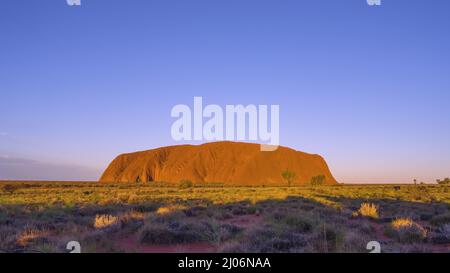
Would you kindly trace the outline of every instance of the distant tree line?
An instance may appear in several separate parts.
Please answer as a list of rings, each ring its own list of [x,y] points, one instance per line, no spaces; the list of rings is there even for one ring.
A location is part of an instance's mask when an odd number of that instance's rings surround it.
[[[442,180],[438,179],[435,181],[440,185],[450,185],[450,178],[446,178]]]

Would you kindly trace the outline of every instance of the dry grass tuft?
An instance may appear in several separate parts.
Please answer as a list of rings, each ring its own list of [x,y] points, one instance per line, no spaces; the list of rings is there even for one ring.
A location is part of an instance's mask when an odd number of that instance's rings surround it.
[[[375,204],[371,203],[362,203],[358,211],[358,215],[374,219],[378,219],[379,217],[378,208]]]
[[[159,208],[156,212],[157,215],[167,215],[176,212],[181,211],[187,209],[185,206],[177,205],[173,205],[171,206],[167,206]]]
[[[19,245],[24,246],[31,242],[31,241],[35,240],[39,238],[45,238],[49,236],[50,235],[50,231],[45,229],[40,229],[33,227],[26,227],[17,237],[16,241]]]
[[[146,214],[145,213],[134,210],[127,212],[121,217],[125,222],[132,221],[142,221],[146,218]]]
[[[409,218],[399,218],[392,221],[386,232],[388,236],[396,238],[401,242],[407,242],[409,243],[422,241],[427,238],[427,231],[420,225]]]
[[[391,226],[396,230],[398,230],[406,228],[410,228],[415,224],[414,221],[409,218],[399,218],[392,221]]]
[[[97,229],[102,229],[117,225],[119,222],[119,217],[117,217],[110,215],[96,215],[94,223],[94,227]]]

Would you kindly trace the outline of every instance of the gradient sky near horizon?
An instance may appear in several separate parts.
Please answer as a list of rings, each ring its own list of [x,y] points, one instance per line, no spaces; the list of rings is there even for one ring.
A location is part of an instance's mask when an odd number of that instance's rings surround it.
[[[321,154],[327,161],[333,174],[340,182],[383,183],[411,182],[413,178],[427,182],[450,175],[450,15],[450,0],[383,0],[380,7],[367,6],[366,0],[150,0],[81,0],[81,7],[69,7],[64,0],[33,1],[29,0],[3,0],[0,6],[0,179],[32,179],[93,180],[98,178],[105,167],[117,154],[181,143],[172,140],[170,130],[173,120],[170,116],[171,108],[177,104],[193,105],[193,96],[202,96],[205,104],[280,104],[281,144],[306,152]]]

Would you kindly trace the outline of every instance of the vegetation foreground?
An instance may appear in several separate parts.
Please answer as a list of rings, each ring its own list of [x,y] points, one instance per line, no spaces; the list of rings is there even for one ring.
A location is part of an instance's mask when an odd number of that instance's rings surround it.
[[[0,182],[0,252],[69,252],[66,248],[68,241],[79,241],[82,252],[164,252],[286,253],[369,252],[366,245],[372,241],[380,241],[383,252],[450,252],[450,187],[446,185],[354,185],[287,187],[222,187],[217,185],[194,187],[188,183],[182,183],[177,187],[170,187],[161,183],[145,185],[53,182],[49,183],[27,182]]]

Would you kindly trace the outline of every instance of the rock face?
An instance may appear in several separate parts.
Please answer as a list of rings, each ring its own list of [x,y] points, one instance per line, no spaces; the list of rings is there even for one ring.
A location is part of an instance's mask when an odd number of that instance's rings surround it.
[[[222,183],[226,185],[287,185],[281,175],[284,170],[288,169],[297,175],[291,185],[298,185],[308,183],[313,176],[324,175],[326,179],[325,183],[330,184],[337,183],[330,171],[324,159],[318,155],[309,154],[282,147],[272,152],[261,152],[258,144],[227,142],[215,142],[197,146],[189,145],[171,146],[145,151],[119,155],[107,168],[100,179],[101,182],[138,182],[145,183],[155,181],[178,183],[183,180],[191,180],[194,184],[203,183]]]

